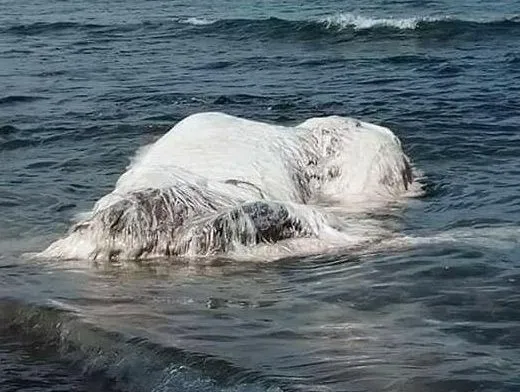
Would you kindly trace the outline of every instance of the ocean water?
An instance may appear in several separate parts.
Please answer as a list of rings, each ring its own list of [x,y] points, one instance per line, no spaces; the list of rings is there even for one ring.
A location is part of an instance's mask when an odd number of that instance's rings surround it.
[[[520,1],[318,1],[306,4],[296,1],[140,1],[0,1],[0,268],[0,391],[436,391],[516,391],[520,390],[520,13]],[[41,250],[65,233],[74,215],[90,209],[94,202],[109,191],[139,147],[153,141],[186,115],[211,110],[284,125],[294,125],[309,117],[335,114],[355,117],[391,128],[400,137],[407,153],[426,175],[424,196],[381,219],[412,239],[410,246],[385,251],[367,248],[354,252],[288,258],[267,263],[216,258],[212,263],[176,260],[108,265],[82,262],[34,261],[25,254]]]

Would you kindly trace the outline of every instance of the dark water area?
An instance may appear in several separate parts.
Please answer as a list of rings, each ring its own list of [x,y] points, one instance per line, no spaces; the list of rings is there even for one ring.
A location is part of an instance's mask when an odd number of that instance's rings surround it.
[[[308,4],[290,0],[280,2],[194,1],[52,1],[0,2],[0,229],[0,390],[5,391],[406,391],[520,391],[520,38],[520,1],[319,1]],[[186,115],[211,110],[281,124],[296,124],[309,117],[334,114],[356,117],[391,128],[401,139],[407,153],[426,176],[426,196],[411,201],[392,218],[402,234],[413,239],[408,246],[383,252],[366,249],[350,254],[318,255],[257,264],[218,259],[209,264],[171,260],[149,264],[99,265],[34,261],[24,254],[41,250],[65,232],[72,218],[109,191],[138,148],[156,139]]]

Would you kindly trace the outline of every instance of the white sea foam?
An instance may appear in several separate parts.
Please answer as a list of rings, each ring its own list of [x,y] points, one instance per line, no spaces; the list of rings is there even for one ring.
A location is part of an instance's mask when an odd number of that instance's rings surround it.
[[[201,17],[190,17],[183,19],[179,20],[180,23],[193,25],[196,26],[210,25],[216,22],[215,21],[215,20],[210,19]]]
[[[398,138],[388,129],[354,119],[335,116],[310,119],[295,127],[285,127],[247,120],[219,113],[201,113],[184,119],[153,144],[140,150],[124,174],[119,178],[113,191],[99,200],[89,214],[83,216],[66,237],[53,243],[42,255],[63,258],[112,259],[132,259],[171,255],[196,257],[221,253],[251,255],[267,258],[370,244],[393,235],[392,230],[377,220],[362,215],[368,212],[380,211],[421,192],[418,175],[403,152]]]
[[[395,18],[379,18],[362,16],[351,13],[340,13],[326,17],[320,20],[327,28],[334,28],[338,29],[353,28],[359,30],[368,29],[376,27],[388,27],[403,30],[411,30],[416,29],[420,22],[433,22],[437,20],[442,20],[431,17],[417,17]]]
[[[501,227],[473,228],[458,228],[438,233],[434,233],[430,236],[404,236],[394,240],[394,243],[406,244],[408,246],[419,246],[437,244],[448,244],[452,243],[463,244],[485,248],[496,249],[514,249],[518,248],[520,241],[520,227],[516,226],[503,226]]]

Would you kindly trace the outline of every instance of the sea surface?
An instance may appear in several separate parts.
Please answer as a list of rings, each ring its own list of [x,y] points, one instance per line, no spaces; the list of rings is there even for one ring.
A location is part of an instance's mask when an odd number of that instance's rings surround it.
[[[0,391],[314,391],[419,391],[423,392],[520,391],[520,1],[439,0],[267,1],[89,0],[0,0]],[[155,140],[187,114],[212,110],[279,124],[294,125],[310,117],[335,114],[355,117],[389,127],[399,136],[408,155],[426,176],[424,197],[410,200],[404,208],[388,217],[400,232],[417,240],[403,249],[362,251],[284,259],[268,263],[218,259],[209,264],[168,259],[152,263],[91,264],[84,262],[34,261],[27,253],[40,251],[65,233],[74,215],[89,210],[97,199],[109,192],[139,147]]]

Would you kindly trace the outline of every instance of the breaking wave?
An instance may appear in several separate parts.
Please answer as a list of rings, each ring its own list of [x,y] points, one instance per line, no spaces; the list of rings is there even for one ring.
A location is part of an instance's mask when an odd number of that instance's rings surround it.
[[[0,28],[0,33],[15,35],[32,35],[51,34],[66,31],[103,36],[110,35],[117,38],[117,34],[137,32],[142,35],[147,33],[186,36],[199,34],[224,35],[235,39],[261,38],[309,40],[339,35],[345,39],[345,35],[354,37],[371,33],[371,38],[390,38],[396,34],[400,37],[404,34],[413,34],[413,36],[425,37],[449,34],[450,36],[467,33],[484,34],[509,34],[520,31],[520,16],[514,15],[496,19],[474,19],[451,16],[430,16],[388,17],[366,16],[353,13],[336,13],[325,17],[302,20],[293,20],[274,17],[255,19],[218,19],[207,16],[194,16],[165,21],[144,21],[133,23],[98,24],[75,22],[38,22],[30,24],[16,24]]]
[[[421,17],[399,18],[378,18],[366,17],[350,13],[340,13],[335,15],[324,18],[320,20],[328,29],[342,29],[351,28],[359,30],[384,27],[402,30],[414,30],[421,24],[426,25],[450,20],[447,18]]]
[[[350,13],[339,13],[330,16],[313,20],[300,21],[294,20],[287,20],[273,17],[268,19],[250,20],[249,22],[254,23],[261,22],[282,25],[287,25],[292,26],[297,30],[305,26],[311,27],[314,26],[318,28],[323,27],[326,29],[343,29],[352,28],[360,30],[381,27],[386,27],[405,30],[417,28],[420,23],[432,23],[451,20],[448,18],[420,17],[400,18],[379,18],[367,17]],[[191,18],[180,19],[179,23],[197,26],[204,26],[218,24],[234,24],[238,25],[248,20],[232,19],[223,19],[219,20],[201,17],[189,17]]]
[[[507,17],[500,19],[466,19],[449,16],[377,17],[365,16],[352,13],[338,13],[321,18],[304,20],[290,20],[274,17],[263,19],[214,19],[202,17],[195,17],[179,20],[180,23],[190,25],[208,32],[229,34],[238,33],[243,36],[277,37],[282,33],[284,38],[315,39],[338,35],[372,33],[371,37],[376,38],[379,34],[383,37],[391,38],[393,34],[412,34],[420,36],[434,36],[448,33],[452,35],[475,32],[479,33],[500,34],[509,33],[520,29],[520,16]]]

